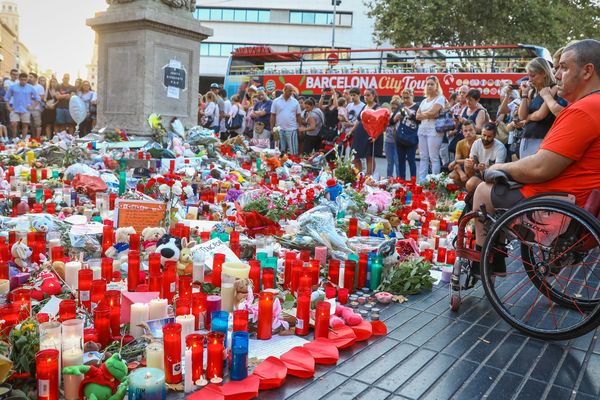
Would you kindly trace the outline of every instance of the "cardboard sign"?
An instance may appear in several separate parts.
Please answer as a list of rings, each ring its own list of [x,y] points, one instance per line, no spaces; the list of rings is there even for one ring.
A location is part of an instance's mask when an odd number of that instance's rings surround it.
[[[200,244],[196,245],[192,250],[193,253],[198,252],[203,253],[205,260],[205,266],[212,270],[212,266],[214,255],[220,253],[225,255],[225,262],[232,262],[241,263],[241,260],[233,252],[228,245],[217,238],[216,238]]]
[[[164,218],[167,210],[165,203],[155,201],[141,200],[127,200],[117,199],[115,206],[115,221],[117,227],[126,227],[131,226],[135,229],[137,233],[141,234],[142,230],[147,227],[159,227]]]

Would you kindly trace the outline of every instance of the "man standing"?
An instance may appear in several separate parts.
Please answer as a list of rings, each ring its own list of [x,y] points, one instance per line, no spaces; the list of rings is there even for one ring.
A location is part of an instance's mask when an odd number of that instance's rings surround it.
[[[466,187],[468,192],[473,192],[482,180],[483,171],[496,163],[504,163],[506,156],[506,149],[502,143],[496,139],[497,129],[496,125],[492,123],[487,123],[482,130],[481,138],[476,140],[472,145],[469,159],[465,160],[464,165],[466,174],[471,177],[467,182]]]
[[[61,85],[59,85],[56,97],[58,101],[56,107],[56,123],[58,132],[66,130],[70,133],[73,133],[75,128],[75,123],[70,114],[69,109],[69,101],[71,96],[77,92],[74,86],[70,85],[70,74],[64,74]]]
[[[280,128],[279,132],[280,138],[280,149],[282,153],[288,153],[294,155],[298,155],[298,128],[301,124],[300,115],[301,112],[299,103],[292,95],[294,91],[294,87],[290,83],[284,85],[284,90],[282,95],[274,100],[271,107],[270,125],[272,129],[276,126]]]
[[[43,100],[39,101],[35,109],[31,113],[32,135],[32,139],[39,141],[41,136],[42,124],[42,118],[41,118],[44,106]],[[28,83],[34,88],[40,99],[43,99],[45,91],[44,87],[38,83],[38,74],[31,72],[28,76]]]
[[[5,79],[3,83],[4,87],[6,91],[13,85],[17,84],[18,83],[19,71],[16,69],[11,69],[10,72],[10,79]]]
[[[257,91],[257,100],[254,105],[253,109],[250,112],[250,116],[255,123],[262,123],[264,127],[263,132],[264,136],[270,137],[271,126],[270,125],[270,112],[272,105],[272,101],[268,99],[263,88],[262,88]]]
[[[22,125],[22,139],[25,140],[27,135],[32,111],[37,107],[37,102],[40,102],[40,97],[32,86],[27,83],[28,75],[25,73],[21,73],[18,78],[18,83],[10,87],[5,97],[8,104],[8,109],[10,113],[10,118],[13,134],[17,134],[18,125],[20,121]]]
[[[219,122],[223,120],[225,114],[224,112],[225,108],[225,104],[223,99],[221,96],[221,86],[217,83],[212,83],[211,86],[211,92],[216,96],[217,104],[219,108]]]

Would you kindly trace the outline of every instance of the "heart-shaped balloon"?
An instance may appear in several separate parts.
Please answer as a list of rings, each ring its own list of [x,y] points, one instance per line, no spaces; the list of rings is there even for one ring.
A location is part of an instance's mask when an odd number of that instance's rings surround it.
[[[362,124],[366,131],[369,136],[374,140],[378,138],[385,130],[389,123],[390,113],[388,109],[384,108],[380,108],[376,110],[370,109],[366,109],[362,112],[361,117]]]

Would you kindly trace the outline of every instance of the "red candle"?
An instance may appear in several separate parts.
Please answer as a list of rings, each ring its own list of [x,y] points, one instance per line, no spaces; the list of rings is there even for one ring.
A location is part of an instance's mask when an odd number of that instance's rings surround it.
[[[164,298],[168,300],[169,304],[172,304],[173,299],[176,289],[176,261],[167,261],[165,264],[165,270],[163,274],[162,289],[161,294],[161,298]]]
[[[19,323],[20,319],[20,310],[18,304],[6,304],[0,307],[0,335],[7,338],[12,328],[12,327]]]
[[[210,240],[210,232],[206,231],[204,231],[200,233],[200,236],[201,240],[203,243]]]
[[[251,260],[249,261],[250,267],[249,278],[252,280],[254,292],[258,292],[260,289],[260,261],[256,260]]]
[[[0,279],[8,280],[9,278],[9,268],[8,261],[0,261]]]
[[[328,280],[334,284],[337,285],[339,281],[339,279],[340,261],[338,260],[331,259],[329,262],[328,273]]]
[[[101,301],[100,305],[103,303],[107,305],[110,311],[109,313],[110,317],[110,325],[112,336],[120,336],[120,326],[121,304],[121,292],[117,290],[107,290],[105,297],[105,301]]]
[[[128,292],[135,292],[137,287],[139,283],[140,261],[140,255],[139,251],[131,250],[128,254],[128,265],[127,282]]]
[[[112,226],[108,225],[104,225],[103,228],[102,250],[102,257],[106,256],[105,255],[106,250],[112,246],[114,238],[114,229]]]
[[[347,288],[340,288],[338,291],[338,300],[340,304],[346,304],[348,300],[349,293],[349,289]]]
[[[65,258],[64,255],[64,248],[61,246],[56,246],[51,248],[51,259],[53,262],[56,261],[61,261]]]
[[[321,301],[316,304],[315,323],[314,338],[324,337],[328,337],[329,326],[330,312],[330,302]]]
[[[130,235],[129,244],[130,251],[134,251],[139,252],[140,249],[140,245],[141,235],[137,233],[136,234],[132,234]]]
[[[103,279],[107,282],[112,282],[113,272],[113,260],[110,258],[106,258],[106,257],[101,259],[101,275]]]
[[[48,170],[45,168],[44,167],[41,171],[41,178],[42,180],[46,180],[48,175]]]
[[[224,334],[221,332],[210,332],[207,336],[207,358],[206,377],[209,381],[213,378],[223,378],[223,364],[224,342]]]
[[[304,262],[309,262],[310,260],[311,251],[309,250],[301,250],[299,259],[303,261]]]
[[[91,291],[93,276],[93,271],[90,269],[80,269],[78,272],[78,297],[79,303],[83,305],[90,312],[91,302]]]
[[[311,260],[310,262],[311,276],[312,277],[311,282],[313,286],[314,286],[318,285],[319,281],[320,269],[320,261],[318,260]]]
[[[248,331],[248,320],[249,314],[248,310],[235,310],[233,313],[233,330],[234,332],[241,331]]]
[[[39,324],[47,322],[49,322],[50,318],[50,317],[48,314],[44,313],[39,313],[36,315],[36,319]]]
[[[368,262],[368,254],[364,253],[360,253],[359,256],[358,270],[357,279],[357,288],[362,288],[366,287],[366,282]]]
[[[446,248],[444,247],[439,247],[437,250],[437,262],[442,264],[445,263],[446,259]]]
[[[188,276],[184,275],[179,277],[179,297],[182,298],[186,298],[191,300],[192,286],[192,276]]]
[[[106,288],[107,284],[105,279],[99,279],[97,280],[93,280],[91,284],[91,295],[90,293],[91,307],[92,309],[96,307],[103,299],[106,293]]]
[[[111,341],[110,327],[111,323],[110,318],[110,311],[108,307],[101,304],[94,311],[94,328],[97,334],[98,338],[98,342],[101,344],[102,348],[106,347]]]
[[[10,260],[10,250],[7,243],[6,242],[6,238],[4,237],[0,237],[0,261],[6,261]]]
[[[191,313],[191,298],[183,297],[184,298],[179,297],[176,302],[176,308],[175,306],[176,314],[177,316],[182,315],[187,315]]]
[[[303,261],[301,260],[294,260],[292,264],[292,273],[291,288],[291,292],[295,295],[299,286],[300,282],[300,278],[303,271]]]
[[[269,340],[272,336],[273,305],[274,299],[274,294],[271,292],[261,292],[260,295],[259,300],[258,321],[257,338],[261,340]]]
[[[441,219],[439,226],[439,230],[440,232],[445,231],[447,231],[448,225],[448,224],[447,220],[443,219],[442,221]]]
[[[456,251],[452,249],[453,250],[448,250],[446,256],[446,263],[450,265],[454,265],[456,260]]]
[[[165,378],[165,382],[169,384],[176,384],[182,382],[181,357],[182,350],[181,343],[181,332],[182,328],[179,323],[168,323],[163,326],[164,358]]]
[[[225,259],[225,255],[220,253],[216,253],[218,254],[215,254],[213,259],[212,278],[212,282],[213,286],[217,287],[221,287],[221,282],[222,264],[224,263]]]
[[[265,289],[271,289],[275,287],[275,276],[274,269],[272,268],[264,268],[262,271],[262,288]]]
[[[433,262],[434,251],[430,248],[426,249],[424,249],[422,254],[426,261]]]
[[[36,375],[38,394],[38,400],[59,400],[59,351],[55,349],[47,349],[36,352]]]
[[[296,316],[297,318],[295,330],[296,335],[303,336],[307,335],[309,332],[310,310],[311,290],[303,288],[299,290],[297,301],[297,309]]]
[[[356,261],[352,260],[346,260],[345,262],[344,275],[344,288],[346,288],[352,293],[354,290],[354,286],[356,266]]]
[[[37,184],[38,181],[37,176],[37,169],[35,168],[31,168],[30,173],[30,183],[33,184]]]
[[[326,299],[336,298],[337,292],[336,287],[329,285],[330,286],[325,286],[325,295]]]
[[[18,288],[11,292],[12,303],[18,307],[20,318],[22,320],[27,318],[30,316],[31,304],[31,289],[23,288]]]
[[[348,233],[348,238],[351,238],[357,236],[358,230],[358,219],[356,218],[350,218],[349,222]]]
[[[195,318],[195,329],[198,330],[205,327],[205,319],[207,304],[207,294],[202,292],[193,292],[192,295],[192,313]]]
[[[186,347],[190,348],[192,353],[192,363],[191,367],[192,373],[192,381],[195,382],[200,379],[203,373],[203,363],[204,341],[204,335],[196,333],[186,335]]]

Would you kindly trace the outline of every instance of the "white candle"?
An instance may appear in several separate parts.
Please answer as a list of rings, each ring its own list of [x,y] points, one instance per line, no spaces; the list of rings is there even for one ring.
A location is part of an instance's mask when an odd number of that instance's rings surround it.
[[[69,348],[63,348],[62,356],[63,366],[75,366],[83,364],[83,351],[78,347],[73,347]]]
[[[195,319],[194,315],[188,314],[190,315],[182,315],[176,316],[175,322],[180,324],[182,328],[181,331],[181,344],[182,350],[181,348],[182,355],[184,355],[186,346],[185,345],[185,339],[187,335],[193,333],[195,329]]]
[[[146,348],[146,366],[149,368],[156,368],[164,371],[164,348],[162,343],[153,342],[149,344]]]
[[[234,311],[233,310],[233,306],[235,294],[234,283],[232,282],[222,282],[221,291],[221,302],[222,310],[230,312]]]
[[[148,321],[149,313],[149,305],[145,303],[135,303],[131,305],[130,318],[130,335],[136,338],[140,337],[143,333],[143,329],[137,325],[141,323]]]
[[[184,389],[185,393],[190,393],[193,391],[194,387],[192,376],[192,352],[190,348],[185,349],[185,368],[184,385]]]
[[[82,263],[75,261],[70,261],[65,264],[65,281],[68,286],[73,290],[78,290],[78,272],[82,267]]]
[[[204,282],[204,272],[205,256],[203,252],[194,252],[192,268],[193,280],[195,282]]]
[[[60,238],[56,238],[54,239],[50,239],[48,242],[48,248],[50,249],[54,247],[59,246],[61,242],[60,243]]]
[[[5,295],[9,293],[10,289],[10,284],[9,280],[4,279],[0,279],[0,293],[1,295]]]
[[[167,299],[152,299],[149,303],[149,312],[148,319],[151,320],[167,318],[168,316],[167,307],[168,309],[168,303]]]

